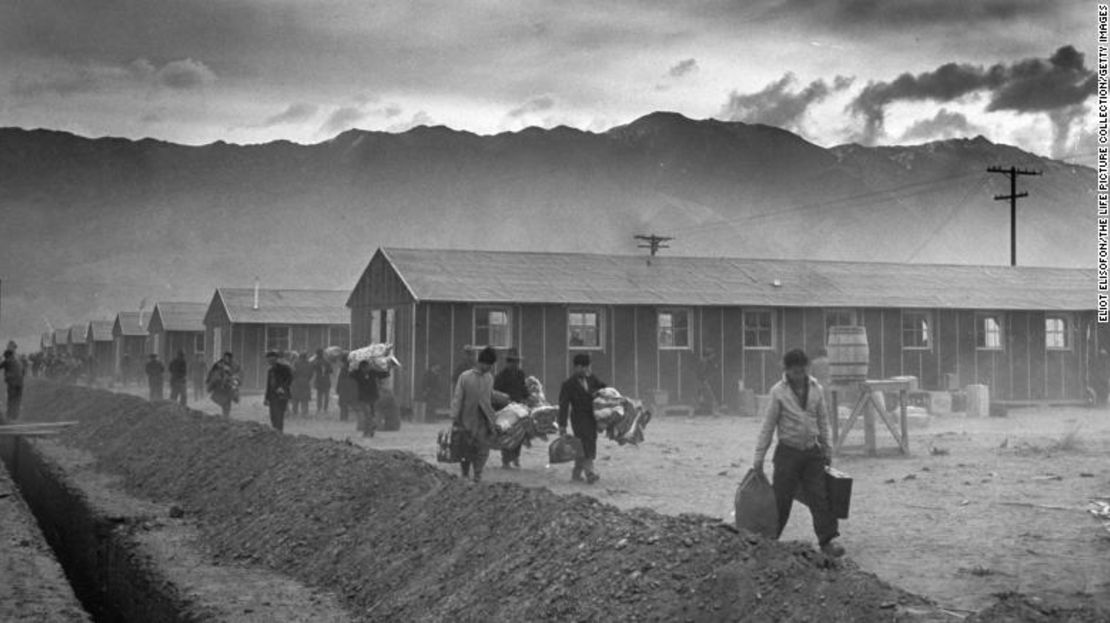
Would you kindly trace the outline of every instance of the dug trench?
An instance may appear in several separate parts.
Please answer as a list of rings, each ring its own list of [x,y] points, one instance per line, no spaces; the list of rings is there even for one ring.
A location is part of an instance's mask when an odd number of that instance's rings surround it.
[[[622,621],[627,620],[704,621],[939,621],[960,619],[929,601],[891,586],[847,561],[829,561],[806,544],[767,541],[702,515],[665,516],[644,508],[625,512],[583,495],[564,496],[507,483],[474,485],[403,452],[373,451],[338,441],[280,434],[256,423],[230,421],[175,405],[85,388],[37,382],[28,385],[24,406],[29,420],[78,422],[56,437],[24,440],[4,456],[84,602],[100,620],[367,621]],[[1083,612],[1031,609],[1028,618],[1011,616],[1027,602],[1012,595],[1010,601],[971,618],[979,620],[1082,620]]]

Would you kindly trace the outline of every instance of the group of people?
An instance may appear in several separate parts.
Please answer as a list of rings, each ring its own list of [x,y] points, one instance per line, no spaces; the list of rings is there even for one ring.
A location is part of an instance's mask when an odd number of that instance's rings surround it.
[[[279,431],[283,430],[285,414],[292,404],[293,414],[302,413],[307,415],[310,398],[310,387],[317,391],[316,413],[327,413],[330,393],[332,388],[332,364],[325,356],[323,349],[317,349],[315,357],[310,361],[305,352],[295,358],[293,364],[288,363],[277,351],[266,352],[268,367],[264,403],[268,408],[272,426]],[[375,406],[380,398],[380,381],[388,377],[390,372],[373,368],[369,361],[360,361],[352,370],[346,355],[341,354],[336,386],[341,421],[347,421],[352,407],[357,413],[357,429],[369,438],[374,436],[378,420]]]
[[[182,405],[187,405],[188,391],[191,377],[193,389],[193,399],[198,401],[205,385],[205,363],[202,355],[196,353],[193,363],[189,363],[183,350],[178,350],[177,354],[169,363],[168,367],[160,360],[157,354],[153,353],[148,355],[148,360],[143,369],[147,379],[150,400],[161,400],[163,397],[166,373],[169,372],[170,401],[178,401]]]
[[[814,529],[821,551],[832,557],[842,556],[845,550],[834,540],[839,536],[837,518],[829,506],[825,482],[825,468],[831,464],[828,408],[823,386],[809,373],[810,360],[804,351],[795,348],[784,355],[782,378],[771,388],[755,450],[753,468],[761,472],[773,438],[779,439],[773,453],[773,486],[778,514],[778,535],[782,533],[788,521],[795,496],[800,489],[811,511]],[[494,377],[492,373],[498,357],[495,348],[487,347],[480,351],[472,366],[458,375],[451,404],[453,425],[462,437],[461,476],[480,482],[496,432],[493,400],[496,392],[503,392],[512,401],[523,402],[527,394],[519,356],[510,351],[504,368]],[[594,397],[607,385],[593,374],[589,354],[579,353],[573,357],[573,373],[561,385],[558,402],[558,430],[560,437],[568,434],[568,420],[573,434],[581,443],[582,452],[572,467],[571,480],[594,484],[600,479],[595,463],[597,448],[598,428],[594,413]],[[519,466],[519,448],[502,451],[502,467]]]
[[[495,392],[501,392],[509,401],[524,402],[528,393],[525,384],[526,375],[521,367],[521,359],[514,351],[508,354],[505,367],[494,377],[492,371],[497,361],[497,351],[492,347],[485,347],[478,354],[472,366],[458,375],[451,403],[452,423],[462,437],[462,454],[460,465],[462,476],[480,482],[496,434],[493,401]],[[572,472],[572,480],[595,484],[600,478],[595,465],[598,429],[593,410],[593,399],[596,392],[607,386],[592,373],[590,357],[585,353],[577,353],[573,359],[573,373],[561,386],[559,395],[558,430],[560,436],[568,436],[568,419],[572,433],[581,443],[583,451],[581,456],[575,460]],[[519,467],[520,446],[501,450],[502,467],[507,468]]]

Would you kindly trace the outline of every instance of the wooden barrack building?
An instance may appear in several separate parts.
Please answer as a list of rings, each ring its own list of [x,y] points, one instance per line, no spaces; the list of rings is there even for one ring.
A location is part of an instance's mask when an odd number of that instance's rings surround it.
[[[517,348],[527,373],[537,375],[552,394],[570,371],[574,353],[589,352],[596,374],[627,395],[646,397],[655,389],[666,390],[672,403],[692,404],[697,396],[699,356],[712,347],[718,360],[709,381],[718,399],[734,405],[742,386],[763,394],[779,378],[782,353],[797,346],[811,353],[826,344],[831,325],[865,326],[869,349],[869,378],[916,375],[922,389],[948,389],[976,383],[989,386],[992,397],[1002,400],[1085,400],[1090,355],[1097,350],[1089,270],[1051,268],[778,260],[725,258],[381,248],[376,251],[348,298],[353,343],[391,342],[406,369],[397,375],[395,391],[402,406],[411,404],[424,370],[433,362],[453,371],[467,346],[493,345],[501,350]]]

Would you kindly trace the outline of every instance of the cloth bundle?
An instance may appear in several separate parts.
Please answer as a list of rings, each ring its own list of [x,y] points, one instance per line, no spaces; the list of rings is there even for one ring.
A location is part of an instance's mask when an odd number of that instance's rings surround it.
[[[542,383],[534,376],[528,376],[525,380],[525,387],[528,393],[526,403],[529,408],[533,408],[548,405]]]
[[[494,449],[512,450],[526,444],[530,447],[530,441],[535,438],[547,439],[547,436],[557,432],[556,420],[558,412],[558,406],[544,405],[531,410],[521,403],[511,403],[498,412],[495,418],[495,436],[491,444]]]
[[[616,389],[610,387],[606,387],[598,391],[595,396],[593,401],[594,415],[597,422],[601,427],[606,427],[612,423],[619,420],[624,417],[624,399]]]
[[[392,354],[393,348],[393,344],[383,343],[376,343],[368,346],[353,350],[348,353],[348,359],[351,370],[356,369],[361,361],[368,361],[373,369],[383,372],[388,372],[394,367],[401,367],[400,363]]]
[[[605,428],[607,438],[616,441],[620,445],[630,444],[636,445],[644,440],[644,431],[652,415],[651,411],[644,408],[641,401],[623,397],[622,402],[622,415],[618,418],[613,419]]]
[[[495,423],[498,429],[503,432],[509,430],[523,418],[527,417],[529,412],[525,405],[518,403],[511,403],[497,412],[495,416]]]

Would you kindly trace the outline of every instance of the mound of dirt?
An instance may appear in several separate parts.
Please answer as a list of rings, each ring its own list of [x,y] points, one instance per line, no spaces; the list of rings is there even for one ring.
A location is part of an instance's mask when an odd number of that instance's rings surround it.
[[[26,396],[26,412],[31,419],[78,420],[57,442],[92,452],[100,470],[121,476],[124,487],[135,496],[179,505],[203,534],[209,555],[222,564],[262,565],[336,594],[358,618],[369,620],[606,620],[752,620],[838,621],[944,619],[929,601],[890,586],[847,563],[834,565],[806,545],[771,542],[733,529],[702,515],[663,516],[647,509],[624,512],[582,495],[563,496],[510,484],[473,485],[405,453],[372,451],[338,441],[282,435],[259,424],[229,421],[164,402],[152,404],[138,398],[76,387],[32,382]]]

